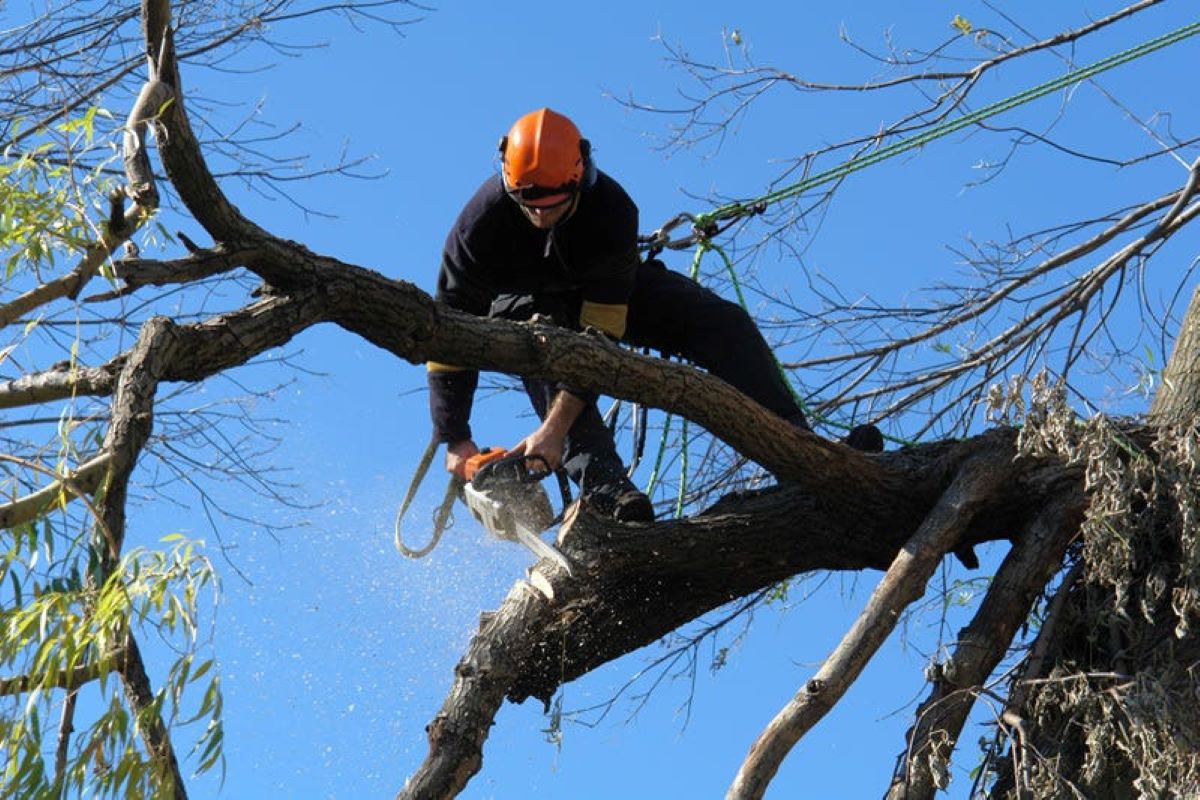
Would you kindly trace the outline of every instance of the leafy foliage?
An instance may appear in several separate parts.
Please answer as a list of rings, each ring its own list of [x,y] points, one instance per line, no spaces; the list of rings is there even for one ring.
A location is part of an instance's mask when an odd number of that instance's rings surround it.
[[[191,726],[197,773],[223,766],[222,702],[219,673],[207,650],[206,622],[217,596],[216,574],[200,543],[171,533],[157,547],[127,549],[110,568],[102,556],[114,540],[96,512],[104,489],[80,511],[68,479],[70,465],[94,454],[103,437],[96,424],[77,418],[69,405],[45,439],[26,441],[28,458],[4,457],[0,488],[7,500],[16,500],[38,485],[56,480],[57,488],[36,518],[0,532],[0,799],[75,796],[129,798],[164,796],[175,777],[143,739],[148,728]],[[111,149],[96,142],[95,120],[104,112],[94,109],[43,134],[40,144],[0,162],[0,257],[4,257],[7,289],[45,282],[63,264],[73,264],[97,237],[109,182],[100,166],[81,171],[74,167],[74,153],[100,153],[100,165],[112,157]],[[147,703],[134,702],[125,675],[134,641],[146,634],[167,645],[170,658],[164,679]],[[22,342],[34,352],[40,345],[29,336],[37,318],[13,332],[17,338],[0,355],[7,358]],[[54,343],[71,354],[69,365],[76,367],[82,340],[77,329],[72,338]]]
[[[37,280],[44,280],[43,271],[56,266],[61,258],[86,246],[96,229],[88,199],[102,199],[109,181],[104,172],[116,151],[111,147],[97,147],[96,118],[112,116],[95,106],[80,117],[60,124],[38,135],[38,143],[23,152],[8,151],[0,162],[0,256],[4,259],[5,279],[10,280],[20,271],[30,271]],[[76,153],[105,155],[91,169],[81,172],[75,168]]]
[[[0,567],[10,590],[0,595],[0,669],[24,676],[1,684],[7,690],[23,690],[0,707],[0,749],[9,755],[4,772],[5,797],[45,797],[66,789],[79,796],[154,797],[164,778],[158,763],[138,744],[139,729],[161,713],[169,725],[203,725],[195,747],[201,773],[223,762],[220,679],[212,660],[201,658],[204,597],[215,601],[216,579],[211,563],[201,553],[200,544],[173,534],[164,550],[135,549],[123,555],[119,569],[100,584],[95,578],[96,562],[89,547],[72,547],[58,559],[52,557],[65,538],[44,518],[39,525],[26,526],[9,540]],[[151,631],[176,654],[164,684],[147,710],[132,712],[117,677],[131,635]],[[43,755],[53,748],[55,728],[45,723],[67,697],[77,693],[94,712],[91,723],[73,742],[57,776]]]

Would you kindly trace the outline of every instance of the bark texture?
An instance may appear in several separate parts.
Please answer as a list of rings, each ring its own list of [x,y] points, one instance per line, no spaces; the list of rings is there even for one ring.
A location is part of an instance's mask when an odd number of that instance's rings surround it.
[[[1150,415],[1158,424],[1169,425],[1188,424],[1200,417],[1200,285],[1194,292],[1174,345],[1172,356],[1163,372],[1161,385],[1155,395],[1150,410]]]
[[[1010,464],[1015,453],[1013,431],[997,430],[977,439],[910,449],[873,457],[870,468],[887,488],[865,501],[853,481],[817,496],[789,483],[765,492],[729,497],[698,518],[643,527],[614,525],[583,511],[560,538],[560,547],[577,567],[573,580],[545,562],[539,564],[541,592],[523,581],[515,586],[499,610],[487,617],[456,669],[453,687],[430,727],[430,754],[399,795],[402,799],[454,797],[482,764],[482,747],[495,714],[505,699],[520,703],[531,696],[547,702],[561,684],[626,653],[657,640],[680,625],[726,603],[798,573],[820,569],[885,569],[922,525],[948,487],[973,456],[994,464]],[[1024,460],[996,472],[1008,480],[956,494],[953,507],[963,504],[972,511],[955,517],[963,524],[932,552],[909,553],[929,565],[957,543],[1012,537],[1031,526],[1039,507],[1078,489],[1079,472],[1059,466]],[[848,469],[866,459],[834,444],[830,451],[845,458]]]
[[[938,790],[948,787],[950,759],[975,700],[985,691],[985,684],[1007,651],[1019,627],[1026,623],[1040,594],[1061,565],[1068,544],[1077,533],[1086,501],[1083,491],[1066,492],[1046,505],[1015,544],[1002,564],[972,621],[957,635],[952,657],[936,667],[929,695],[918,708],[914,726],[909,730],[907,747],[900,760],[898,774],[887,794],[887,800],[932,800]]]

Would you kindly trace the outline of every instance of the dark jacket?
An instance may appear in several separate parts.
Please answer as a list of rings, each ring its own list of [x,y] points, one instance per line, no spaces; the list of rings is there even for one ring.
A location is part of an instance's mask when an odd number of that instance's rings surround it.
[[[593,184],[582,191],[574,213],[550,231],[536,228],[506,193],[499,175],[487,179],[466,205],[446,238],[435,298],[457,309],[480,316],[488,314],[499,295],[563,295],[567,303],[579,306],[579,319],[559,321],[573,327],[594,326],[618,338],[624,333],[627,304],[639,263],[637,247],[638,217],[637,207],[617,182],[601,171]],[[478,372],[429,362],[430,412],[438,439],[451,443],[472,437],[468,423]]]

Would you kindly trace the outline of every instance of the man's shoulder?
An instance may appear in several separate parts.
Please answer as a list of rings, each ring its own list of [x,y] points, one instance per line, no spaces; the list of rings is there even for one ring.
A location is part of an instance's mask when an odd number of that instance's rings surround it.
[[[505,195],[503,184],[499,176],[493,175],[484,181],[466,203],[459,214],[454,228],[459,234],[491,226],[505,224],[510,216],[508,205],[512,202]]]
[[[603,171],[597,169],[596,181],[587,191],[606,201],[634,205],[633,201],[622,185],[615,178]]]
[[[596,181],[584,191],[580,208],[580,216],[589,221],[583,226],[605,231],[621,231],[622,237],[629,228],[637,229],[638,221],[638,210],[636,204],[618,181],[605,173],[598,171]]]
[[[484,180],[468,201],[465,208],[489,209],[499,206],[507,199],[501,178],[494,174]]]

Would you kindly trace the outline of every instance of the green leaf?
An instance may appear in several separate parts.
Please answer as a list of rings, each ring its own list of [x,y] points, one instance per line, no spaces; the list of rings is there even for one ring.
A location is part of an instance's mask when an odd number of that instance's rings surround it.
[[[973,31],[973,27],[971,23],[960,15],[956,14],[951,23],[952,26],[958,30],[964,35],[968,35]]]
[[[196,682],[210,670],[214,663],[213,659],[209,659],[202,663],[192,675],[191,678],[191,682]]]

